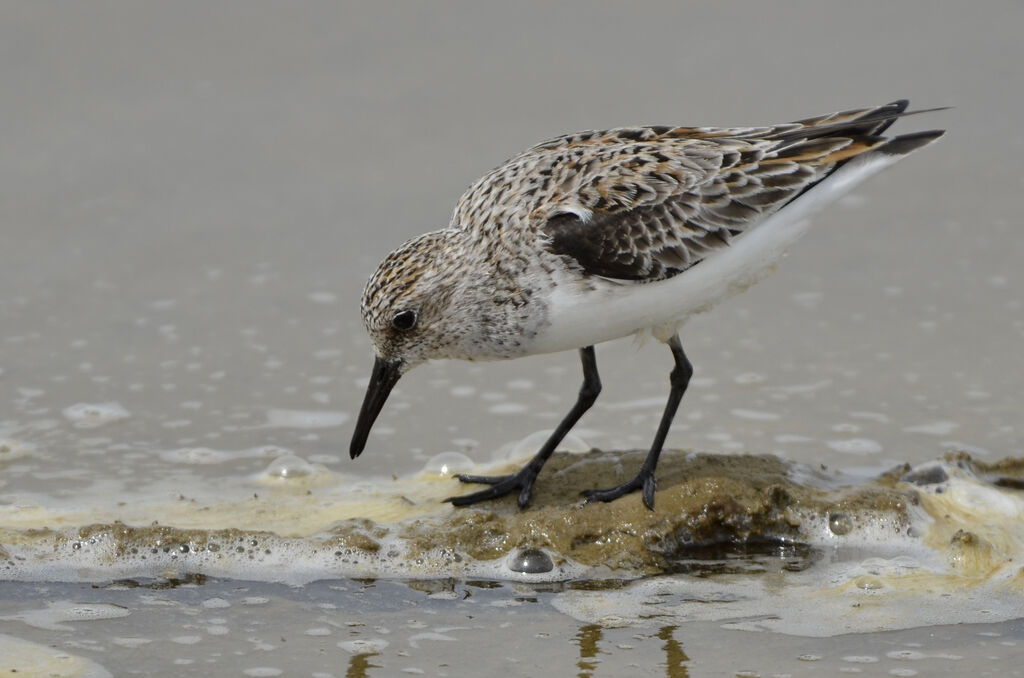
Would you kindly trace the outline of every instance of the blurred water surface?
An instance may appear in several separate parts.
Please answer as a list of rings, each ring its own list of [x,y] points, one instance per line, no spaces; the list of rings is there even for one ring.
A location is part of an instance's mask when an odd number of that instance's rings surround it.
[[[0,8],[0,497],[7,507],[89,508],[205,493],[258,494],[260,474],[276,459],[295,455],[344,488],[414,474],[441,452],[456,452],[482,462],[560,419],[578,388],[578,359],[568,353],[497,364],[438,363],[410,373],[390,399],[362,457],[350,462],[346,447],[372,358],[357,312],[363,282],[384,254],[410,236],[445,225],[462,189],[505,158],[558,132],[632,124],[761,124],[908,97],[919,107],[951,105],[955,109],[901,122],[898,129],[947,128],[947,138],[862,186],[826,213],[767,281],[688,324],[682,337],[697,371],[668,445],[724,453],[751,451],[868,475],[961,449],[987,461],[1024,454],[1020,401],[1024,388],[1024,246],[1017,203],[1022,187],[1020,117],[1024,55],[1017,33],[1024,7],[1011,1],[947,7],[916,0],[899,4],[822,2],[688,6],[677,3],[375,4],[9,3]],[[451,662],[445,636],[468,642],[496,669],[537,676],[553,665],[590,676],[632,665],[651,675],[708,675],[725,670],[801,676],[871,662],[885,670],[1020,675],[1011,658],[1022,630],[1018,622],[803,641],[720,629],[710,622],[651,632],[594,628],[553,611],[546,591],[489,590],[482,629],[454,599],[479,592],[460,582],[440,592],[379,583],[357,606],[330,600],[330,584],[292,590],[225,580],[154,591],[65,584],[5,584],[0,595],[0,633],[77,654],[118,675],[204,675],[213,656],[268,654],[274,661],[217,668],[253,675],[392,675],[407,668],[475,676],[479,667]],[[601,449],[644,447],[652,436],[666,391],[669,356],[662,346],[621,341],[597,348],[605,393],[576,433]],[[17,616],[63,602],[121,605],[133,616],[97,615],[41,630]],[[438,622],[396,634],[391,645],[337,645],[387,634],[425,614]],[[566,647],[572,639],[580,653],[569,664],[550,664]],[[149,605],[177,610],[167,616],[141,613]]]

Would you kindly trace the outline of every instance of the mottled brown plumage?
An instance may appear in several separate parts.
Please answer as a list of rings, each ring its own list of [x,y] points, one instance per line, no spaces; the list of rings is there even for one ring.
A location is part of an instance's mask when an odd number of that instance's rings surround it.
[[[641,127],[566,135],[537,145],[486,175],[465,193],[457,208],[450,228],[470,231],[480,239],[513,223],[525,224],[524,237],[545,236],[548,251],[573,258],[586,273],[624,280],[655,281],[675,276],[722,247],[828,174],[843,161],[877,147],[886,140],[880,135],[907,106],[906,100],[875,108],[844,112],[771,127],[739,128]]]

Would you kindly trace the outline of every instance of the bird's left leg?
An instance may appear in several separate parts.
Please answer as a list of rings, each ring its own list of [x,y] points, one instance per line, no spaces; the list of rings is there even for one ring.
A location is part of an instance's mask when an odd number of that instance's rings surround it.
[[[670,393],[653,443],[637,475],[625,483],[612,488],[587,490],[583,492],[587,503],[594,501],[608,502],[639,489],[642,490],[643,503],[653,511],[656,484],[655,471],[668,431],[693,372],[692,366],[685,354],[677,333],[667,342],[675,360],[675,366],[670,374]]]
[[[548,459],[571,429],[596,400],[602,388],[597,368],[594,346],[587,346],[579,350],[584,379],[575,404],[549,437],[539,452],[519,471],[511,475],[497,476],[481,476],[457,473],[456,478],[465,483],[477,483],[490,485],[490,488],[469,494],[450,497],[444,500],[456,506],[461,506],[497,498],[514,492],[518,492],[517,503],[520,508],[525,508],[529,501],[534,481]]]

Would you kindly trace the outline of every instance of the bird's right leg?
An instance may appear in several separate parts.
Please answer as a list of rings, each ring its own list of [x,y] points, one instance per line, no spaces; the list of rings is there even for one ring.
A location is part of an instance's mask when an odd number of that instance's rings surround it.
[[[503,496],[519,490],[517,501],[519,507],[523,508],[528,504],[533,484],[543,466],[566,435],[596,400],[601,390],[601,383],[597,369],[594,347],[588,346],[580,349],[580,354],[584,379],[575,404],[549,437],[538,453],[517,473],[503,476],[477,476],[457,473],[456,478],[465,483],[487,484],[492,487],[471,494],[450,497],[444,500],[458,506],[466,505]]]

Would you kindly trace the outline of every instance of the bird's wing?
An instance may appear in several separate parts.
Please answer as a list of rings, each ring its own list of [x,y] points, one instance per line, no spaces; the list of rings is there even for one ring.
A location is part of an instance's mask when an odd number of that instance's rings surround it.
[[[523,155],[546,154],[551,162],[537,162],[534,171],[549,171],[557,188],[533,214],[548,251],[570,258],[586,273],[614,279],[648,282],[669,278],[700,262],[833,172],[843,162],[886,143],[882,133],[895,118],[905,114],[905,100],[874,108],[843,112],[776,126],[755,128],[632,128],[565,136],[540,145]]]

